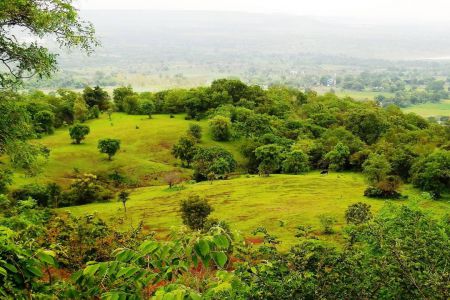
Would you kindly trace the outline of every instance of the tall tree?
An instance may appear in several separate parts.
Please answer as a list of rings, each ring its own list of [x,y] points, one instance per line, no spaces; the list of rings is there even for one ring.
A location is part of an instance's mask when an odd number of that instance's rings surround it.
[[[39,41],[46,37],[52,37],[61,48],[80,48],[89,54],[98,43],[94,36],[94,29],[92,24],[81,20],[76,9],[73,5],[73,0],[1,0],[0,5],[0,64],[6,71],[0,73],[0,89],[14,87],[21,83],[24,78],[36,75],[40,77],[49,77],[57,68],[56,54],[51,52]],[[31,42],[25,42],[16,33],[23,32]]]

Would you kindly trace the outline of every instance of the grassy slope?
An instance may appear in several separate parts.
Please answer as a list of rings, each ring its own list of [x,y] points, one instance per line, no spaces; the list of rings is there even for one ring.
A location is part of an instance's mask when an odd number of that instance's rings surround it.
[[[130,116],[123,114],[114,114],[111,123],[106,116],[87,122],[92,130],[82,145],[72,145],[66,128],[58,130],[54,135],[48,136],[38,141],[51,149],[51,156],[38,177],[29,178],[19,174],[16,178],[15,186],[35,181],[40,182],[54,181],[64,184],[70,184],[74,168],[78,168],[81,172],[100,173],[104,172],[109,173],[117,169],[138,180],[145,187],[133,190],[128,206],[129,212],[127,223],[143,220],[150,230],[166,232],[172,226],[182,224],[177,213],[179,202],[190,194],[198,194],[209,199],[215,209],[213,216],[230,222],[233,228],[241,230],[245,236],[250,236],[250,232],[259,226],[265,226],[272,232],[278,235],[288,244],[293,242],[295,227],[300,224],[312,224],[316,229],[321,228],[317,216],[322,213],[329,213],[337,217],[339,221],[338,227],[343,224],[343,214],[348,205],[357,201],[369,202],[376,210],[385,202],[366,199],[362,195],[366,185],[361,175],[350,173],[321,176],[316,172],[301,176],[275,175],[268,178],[246,177],[212,183],[186,184],[183,190],[169,190],[164,186],[149,186],[158,183],[156,178],[163,173],[177,168],[178,161],[170,154],[170,149],[180,136],[184,135],[191,121],[185,121],[183,116],[179,115],[172,119],[165,115],[157,115],[151,120],[143,116]],[[70,211],[77,215],[96,212],[106,219],[123,216],[120,203],[114,201],[106,203],[98,203],[82,206],[61,209]],[[101,155],[96,148],[98,139],[105,137],[119,138],[122,142],[122,148],[110,163],[105,155]],[[213,142],[207,131],[207,121],[199,122],[204,130],[202,145],[207,146],[219,144],[229,149],[241,163],[243,159],[239,152],[239,142],[223,143]],[[450,208],[447,202],[425,203],[438,212]],[[279,227],[280,220],[287,223],[284,228]],[[331,235],[327,239],[338,239],[340,235]],[[184,169],[181,171],[188,175],[192,171]]]
[[[215,210],[211,216],[229,221],[233,229],[238,229],[247,237],[251,237],[251,231],[260,226],[265,226],[271,233],[280,237],[284,243],[284,247],[293,244],[296,225],[308,224],[313,226],[315,230],[320,230],[319,215],[323,213],[331,214],[338,219],[337,230],[344,224],[344,213],[347,206],[358,201],[369,203],[377,211],[386,201],[369,199],[362,196],[366,185],[361,175],[352,173],[333,173],[327,176],[321,176],[317,171],[305,175],[292,176],[286,175],[273,175],[267,178],[255,176],[238,178],[225,181],[218,181],[211,184],[207,182],[192,184],[186,184],[182,190],[172,189],[165,187],[147,187],[134,190],[127,204],[128,210],[127,218],[123,226],[127,226],[131,223],[135,224],[142,219],[148,230],[154,230],[164,235],[173,226],[181,225],[181,219],[178,213],[178,209],[180,200],[194,194],[200,195],[209,200]],[[60,209],[60,211],[69,211],[76,215],[96,212],[105,219],[113,220],[125,216],[120,202],[109,203],[98,203],[81,206]],[[446,201],[436,202],[429,201],[421,203],[439,214],[449,209],[450,202]],[[323,238],[337,242],[341,235],[330,235]],[[414,197],[417,193],[406,187],[403,192]],[[280,221],[285,223],[284,227],[280,227]]]
[[[170,119],[168,115],[155,115],[152,120],[144,116],[133,116],[117,113],[112,115],[112,123],[105,114],[100,119],[87,122],[85,123],[90,126],[91,132],[80,145],[71,144],[67,128],[59,129],[52,135],[36,141],[52,149],[49,161],[44,164],[42,172],[36,177],[30,178],[18,173],[15,179],[15,185],[33,182],[43,182],[54,181],[64,185],[68,184],[75,168],[84,173],[109,173],[118,170],[132,177],[143,185],[155,184],[158,176],[165,172],[176,169],[179,162],[170,154],[172,146],[186,131],[190,123],[195,121],[186,121],[182,115],[178,115]],[[106,155],[99,154],[96,144],[100,138],[117,138],[121,140],[121,149],[111,161],[106,160]],[[198,123],[203,127],[204,137],[201,144],[204,146],[221,145],[231,151],[237,160],[243,162],[237,146],[236,143],[219,143],[212,140],[208,133],[208,125],[206,120]],[[179,169],[186,174],[191,171]]]

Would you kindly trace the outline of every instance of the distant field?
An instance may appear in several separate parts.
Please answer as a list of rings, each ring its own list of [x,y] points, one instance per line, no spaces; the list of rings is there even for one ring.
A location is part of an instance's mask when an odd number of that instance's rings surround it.
[[[208,199],[214,208],[212,216],[229,222],[232,228],[240,230],[245,237],[251,237],[251,231],[260,226],[265,226],[271,233],[280,237],[284,243],[284,248],[295,242],[295,228],[299,225],[312,225],[316,233],[320,233],[319,215],[324,213],[332,215],[339,220],[335,227],[339,233],[344,223],[344,213],[347,206],[358,201],[368,203],[376,210],[383,206],[386,201],[364,198],[363,194],[366,184],[361,174],[351,173],[333,173],[327,176],[322,176],[317,172],[313,172],[306,175],[273,175],[269,177],[247,176],[226,181],[206,182],[194,184],[185,184],[182,190],[170,190],[165,186],[141,188],[131,191],[131,199],[127,202],[128,216],[123,226],[128,227],[132,223],[136,225],[141,219],[144,223],[145,229],[157,231],[161,235],[166,234],[172,226],[181,226],[181,219],[178,213],[180,199],[186,199],[189,195],[200,195]],[[80,215],[97,212],[99,216],[116,223],[116,219],[124,216],[122,204],[116,201],[107,203],[98,203],[81,206],[59,209],[59,211],[68,211],[76,215]],[[450,203],[446,201],[428,201],[421,204],[438,213],[449,211]],[[340,243],[341,234],[323,236],[327,241]],[[406,186],[402,192],[412,196],[418,194]],[[403,203],[411,200],[393,201]]]
[[[427,103],[413,106],[405,108],[404,111],[407,112],[412,112],[425,117],[436,116],[449,116],[450,118],[450,100],[444,100],[440,102],[442,103]]]
[[[72,145],[67,128],[58,129],[54,134],[35,141],[50,148],[51,152],[49,160],[43,164],[43,169],[37,177],[27,177],[19,173],[15,176],[15,185],[33,182],[57,182],[64,185],[69,184],[75,170],[84,173],[102,173],[109,174],[116,170],[128,175],[143,185],[161,184],[161,175],[165,172],[176,169],[188,176],[191,171],[187,169],[181,169],[176,166],[180,162],[171,155],[171,148],[181,136],[186,134],[189,124],[198,121],[185,121],[183,115],[178,115],[170,119],[168,115],[155,115],[151,120],[144,116],[132,116],[119,113],[114,113],[110,122],[105,114],[98,119],[86,122],[92,131],[80,145]],[[108,161],[106,155],[100,154],[97,148],[97,141],[102,138],[117,138],[121,140],[121,148],[112,161]],[[230,150],[238,161],[243,161],[236,143],[219,143],[212,140],[208,133],[208,121],[197,122],[202,126],[204,134],[201,145],[205,146],[220,145]]]

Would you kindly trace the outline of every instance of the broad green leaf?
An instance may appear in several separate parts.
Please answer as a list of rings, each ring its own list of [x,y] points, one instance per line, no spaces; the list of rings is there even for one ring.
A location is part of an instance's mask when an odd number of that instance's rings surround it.
[[[215,261],[219,266],[223,268],[225,265],[228,259],[226,255],[222,252],[216,252],[212,254],[214,255],[213,256]]]
[[[208,242],[204,240],[200,240],[198,243],[198,244],[200,251],[200,252],[202,256],[206,256],[210,252],[210,248]]]

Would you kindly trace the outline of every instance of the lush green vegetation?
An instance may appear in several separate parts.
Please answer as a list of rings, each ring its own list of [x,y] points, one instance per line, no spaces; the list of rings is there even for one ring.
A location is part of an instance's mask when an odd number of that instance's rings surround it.
[[[0,297],[7,299],[398,299],[449,299],[450,231],[449,203],[450,189],[450,126],[448,119],[428,120],[387,103],[414,102],[417,85],[426,85],[420,95],[433,101],[446,97],[443,82],[433,79],[410,83],[410,90],[401,90],[402,77],[378,81],[395,93],[395,100],[365,102],[278,85],[263,88],[234,79],[217,79],[208,86],[138,93],[130,86],[117,87],[110,93],[98,86],[85,88],[80,92],[62,89],[48,94],[38,91],[21,93],[14,89],[29,72],[47,77],[55,67],[54,55],[38,44],[19,43],[9,36],[11,26],[27,27],[35,38],[55,35],[60,46],[79,46],[89,51],[95,42],[92,27],[79,19],[71,1],[11,1],[0,4],[0,57],[8,72],[0,76],[0,161]],[[379,85],[366,76],[368,86]]]

